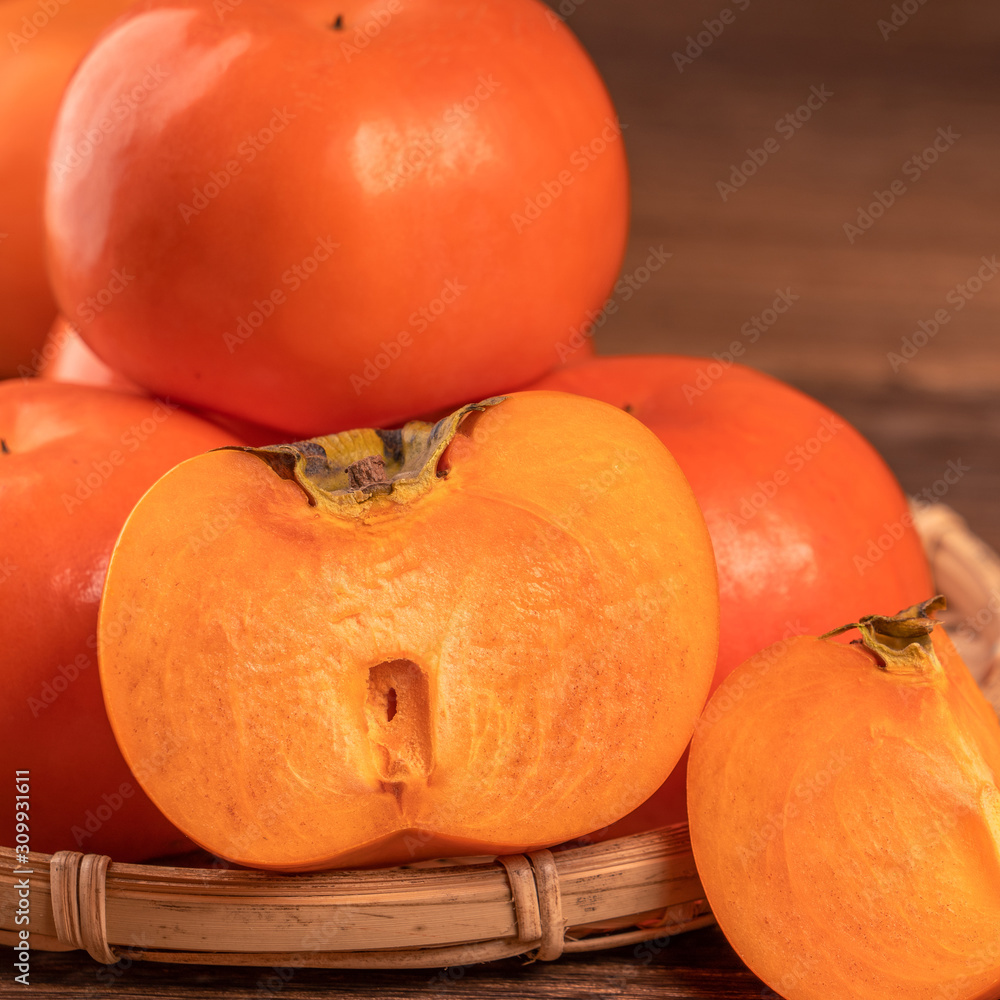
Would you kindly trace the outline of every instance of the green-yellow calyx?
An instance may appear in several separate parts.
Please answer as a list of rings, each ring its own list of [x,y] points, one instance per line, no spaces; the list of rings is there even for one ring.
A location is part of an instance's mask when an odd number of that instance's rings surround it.
[[[931,632],[941,622],[929,616],[932,612],[945,609],[948,603],[942,594],[905,609],[893,616],[868,615],[855,622],[844,625],[822,635],[823,640],[856,628],[861,632],[861,643],[876,655],[880,668],[893,673],[926,673],[944,671],[932,645]]]
[[[464,406],[436,423],[412,421],[395,430],[367,429],[352,430],[292,443],[260,447],[229,446],[221,450],[242,451],[261,459],[280,477],[295,482],[307,496],[310,505],[325,507],[343,515],[364,515],[377,497],[399,504],[410,502],[430,489],[436,478],[439,460],[467,415],[501,403],[506,397],[499,396]]]

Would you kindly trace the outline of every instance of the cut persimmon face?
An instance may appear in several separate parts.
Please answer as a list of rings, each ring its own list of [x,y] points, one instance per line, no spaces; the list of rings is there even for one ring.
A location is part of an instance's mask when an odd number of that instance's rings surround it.
[[[710,539],[689,486],[665,447],[633,417],[607,404],[555,392],[529,392],[463,408],[435,425],[414,421],[398,431],[361,430],[273,448],[219,450],[180,465],[158,482],[135,508],[114,551],[103,599],[99,651],[107,708],[123,753],[151,798],[193,840],[235,863],[286,870],[403,863],[432,856],[518,852],[564,841],[619,818],[651,794],[680,758],[708,692],[718,646],[718,597]]]
[[[946,634],[928,614],[943,603],[937,598],[892,616],[869,615],[837,632],[858,627],[862,640],[849,645],[805,636],[786,639],[749,658],[726,679],[707,705],[691,743],[688,798],[692,847],[700,878],[720,928],[752,971],[788,1000],[997,1000],[1000,987],[1000,723]]]

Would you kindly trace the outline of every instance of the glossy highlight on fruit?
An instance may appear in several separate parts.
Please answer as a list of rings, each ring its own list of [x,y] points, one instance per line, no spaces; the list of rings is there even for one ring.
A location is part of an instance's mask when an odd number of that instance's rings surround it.
[[[559,393],[529,391],[465,407],[434,425],[414,421],[397,431],[360,430],[272,448],[220,450],[182,464],[158,482],[133,511],[115,549],[103,600],[99,650],[106,703],[122,751],[150,796],[192,839],[225,858],[253,866],[288,870],[401,863],[427,857],[514,852],[557,843],[625,814],[656,788],[682,753],[707,693],[717,651],[717,593],[709,539],[689,486],[668,452],[640,422],[606,404]]]
[[[860,620],[861,642],[844,645],[826,638],[792,637],[755,654],[731,674],[710,700],[693,736],[688,774],[688,800],[692,846],[700,878],[720,927],[747,965],[786,1000],[994,1000],[1000,993],[1000,724],[943,630],[928,614],[943,603],[939,598],[890,617],[868,616]]]

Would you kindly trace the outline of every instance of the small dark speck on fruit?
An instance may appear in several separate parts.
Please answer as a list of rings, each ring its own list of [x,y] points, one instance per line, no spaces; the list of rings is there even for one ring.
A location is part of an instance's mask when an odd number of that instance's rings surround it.
[[[626,403],[622,408],[627,414],[632,414],[633,410],[633,407],[631,403]]]
[[[342,15],[338,15],[332,25],[333,30],[342,30],[343,26],[343,19]]]
[[[5,454],[10,454],[10,449],[7,444],[5,439],[0,438],[0,453]]]

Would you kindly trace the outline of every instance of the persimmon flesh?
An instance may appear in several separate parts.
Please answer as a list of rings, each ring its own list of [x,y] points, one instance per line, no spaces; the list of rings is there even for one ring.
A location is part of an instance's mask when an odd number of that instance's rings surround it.
[[[100,632],[100,663],[107,707],[122,751],[152,799],[194,840],[222,857],[251,866],[289,870],[402,863],[425,857],[519,851],[563,841],[627,813],[658,786],[683,751],[707,693],[717,650],[717,591],[709,536],[689,486],[665,447],[633,417],[604,403],[540,391],[464,408],[435,425],[413,421],[400,431],[356,431],[268,449],[221,450],[184,463],[163,478],[135,508],[116,546],[102,603],[102,622],[133,615],[127,628]]]
[[[786,1000],[995,1000],[1000,990],[1000,724],[943,629],[922,615],[927,606],[887,619],[862,620],[864,643],[846,645],[815,637],[792,637],[756,654],[734,671],[711,698],[692,740],[688,778],[689,822],[696,864],[709,901],[722,930],[748,966]]]

